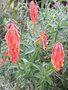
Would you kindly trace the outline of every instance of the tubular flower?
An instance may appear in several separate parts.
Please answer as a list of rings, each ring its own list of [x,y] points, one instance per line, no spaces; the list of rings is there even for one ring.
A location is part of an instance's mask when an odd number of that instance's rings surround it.
[[[30,16],[33,24],[36,24],[36,22],[38,14],[38,10],[37,5],[36,6],[33,0],[30,2]]]
[[[53,65],[53,66],[57,72],[58,71],[59,71],[63,65],[64,61],[64,53],[62,44],[59,45],[58,42],[56,42],[52,50],[52,54],[51,61]]]
[[[6,28],[7,34],[6,32],[5,38],[7,42],[8,50],[8,55],[10,58],[12,62],[14,62],[18,61],[19,53],[19,48],[20,42],[18,33],[18,29],[16,25],[14,24],[18,23],[14,20],[12,20],[12,24],[11,25],[9,20],[6,25],[7,27]]]
[[[47,42],[48,34],[44,31],[40,31],[37,37],[37,41],[36,39],[35,43],[39,43],[39,46],[41,43],[43,48],[45,51],[45,46],[47,46]]]

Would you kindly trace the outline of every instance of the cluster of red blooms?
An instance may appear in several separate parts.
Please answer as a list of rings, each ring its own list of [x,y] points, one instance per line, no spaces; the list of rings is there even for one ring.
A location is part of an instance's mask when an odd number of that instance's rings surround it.
[[[19,47],[20,41],[19,40],[18,29],[16,25],[18,23],[14,20],[12,20],[12,24],[11,25],[9,20],[6,25],[7,27],[6,28],[7,34],[6,32],[5,38],[7,42],[8,50],[8,56],[9,56],[11,61],[14,62],[18,61],[19,53]]]
[[[51,59],[53,66],[57,72],[58,71],[62,68],[60,67],[63,66],[64,60],[64,53],[63,48],[61,43],[59,46],[58,42],[56,42],[52,50],[52,55]],[[33,24],[35,24],[37,19],[38,14],[38,10],[37,5],[34,4],[34,0],[32,0],[30,4],[30,16]],[[46,32],[44,31],[40,31],[37,37],[37,40],[34,42],[37,43],[42,44],[43,49],[45,49],[45,46],[47,46],[47,40],[48,36]]]
[[[38,14],[38,9],[36,4],[35,6],[34,0],[32,0],[30,3],[30,16],[33,24],[36,24],[36,22]]]
[[[59,46],[58,42],[56,42],[52,50],[52,54],[51,61],[53,65],[53,66],[57,72],[58,71],[59,71],[63,65],[64,61],[64,53],[63,48],[61,43]],[[48,34],[44,31],[40,31],[37,37],[37,41],[36,39],[35,43],[39,43],[39,46],[41,43],[44,50],[46,45],[47,47],[47,42]]]
[[[52,50],[52,54],[51,61],[53,65],[53,66],[57,72],[58,71],[59,71],[63,65],[64,61],[64,53],[62,44],[59,45],[58,42],[56,42]]]
[[[5,38],[7,42],[8,50],[8,52],[5,52],[5,54],[4,59],[7,53],[10,58],[12,62],[14,62],[18,61],[19,53],[19,47],[20,41],[19,40],[18,29],[16,25],[14,24],[18,23],[14,20],[12,20],[12,24],[11,25],[9,20],[6,25],[7,27],[6,28],[7,34],[6,32]],[[52,62],[53,66],[57,72],[58,71],[59,71],[63,65],[64,61],[64,53],[62,44],[59,45],[58,42],[56,42],[52,50],[51,62]],[[47,42],[48,34],[44,31],[40,31],[37,37],[37,41],[36,39],[35,43],[39,43],[39,45],[41,45],[41,43],[44,50],[47,45]],[[38,13],[38,9],[36,4],[35,6],[34,0],[32,0],[30,4],[30,16],[33,24],[35,24],[37,19]],[[3,59],[1,57],[0,62],[0,64],[3,63]]]
[[[37,43],[42,44],[43,49],[45,49],[45,46],[47,46],[47,42],[48,34],[44,31],[40,31],[37,37],[37,40],[34,42]]]

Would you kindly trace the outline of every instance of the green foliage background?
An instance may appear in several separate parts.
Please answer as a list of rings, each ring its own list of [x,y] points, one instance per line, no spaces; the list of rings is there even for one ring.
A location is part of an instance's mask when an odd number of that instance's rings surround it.
[[[45,8],[41,8],[38,6],[39,11],[37,21],[35,26],[33,26],[29,16],[29,9],[27,6],[27,4],[21,1],[14,3],[14,7],[12,8],[11,9],[11,5],[13,1],[14,0],[10,0],[6,5],[4,10],[3,6],[0,11],[0,58],[2,57],[3,59],[4,55],[4,51],[7,51],[7,46],[6,42],[4,38],[5,32],[6,34],[5,27],[6,21],[10,19],[10,20],[14,19],[18,22],[17,25],[17,26],[19,30],[20,43],[20,47],[19,62],[15,63],[10,62],[8,55],[7,56],[5,61],[3,65],[2,63],[0,66],[0,90],[67,90],[68,88],[68,39],[68,6],[64,7],[61,3],[60,4],[61,0],[56,3],[59,5],[59,8],[49,8],[49,4],[46,4],[46,6]],[[61,70],[60,72],[56,72],[53,67],[51,63],[51,55],[53,46],[56,40],[61,43],[63,44],[65,56],[64,61],[64,66]],[[49,36],[47,43],[48,48],[47,48],[44,50],[42,50],[42,46],[37,45],[33,42],[37,39],[38,32],[41,31],[39,30],[46,31]],[[42,1],[42,6],[43,4],[43,0]],[[57,1],[55,0],[54,0],[55,2]],[[16,7],[15,5],[16,3]]]

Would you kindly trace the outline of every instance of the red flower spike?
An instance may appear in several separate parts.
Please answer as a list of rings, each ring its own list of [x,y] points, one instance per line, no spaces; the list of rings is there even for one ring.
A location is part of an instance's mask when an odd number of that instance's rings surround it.
[[[10,21],[9,23],[8,23],[6,28],[8,29],[6,35],[5,36],[6,42],[7,40],[8,51],[8,55],[10,58],[12,62],[14,62],[18,61],[19,53],[19,48],[20,42],[18,33],[18,29],[16,25],[14,24],[18,23],[14,20],[12,20],[12,24],[11,24],[9,28]]]
[[[40,31],[37,37],[37,41],[36,39],[35,43],[39,43],[39,46],[41,43],[44,50],[45,50],[46,45],[47,47],[47,42],[48,34],[44,31]]]
[[[36,24],[36,22],[38,14],[38,10],[37,5],[36,6],[33,0],[30,2],[30,16],[33,24]]]
[[[52,61],[53,66],[57,72],[58,71],[59,71],[63,65],[64,61],[64,53],[62,44],[59,45],[58,42],[56,42],[52,50],[51,63]]]

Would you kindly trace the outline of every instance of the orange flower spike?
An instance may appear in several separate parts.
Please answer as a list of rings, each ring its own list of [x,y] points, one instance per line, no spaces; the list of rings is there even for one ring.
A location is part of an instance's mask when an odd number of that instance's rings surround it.
[[[34,15],[33,17],[34,11],[34,1],[32,0],[30,3],[30,16],[33,23]]]
[[[38,9],[36,4],[35,6],[34,0],[32,0],[30,3],[30,16],[33,24],[36,24],[36,22],[38,14]]]
[[[58,57],[59,53],[58,55],[59,51],[58,47],[59,49],[58,45],[59,46],[57,42],[56,42],[53,48],[52,53],[52,60],[51,60],[54,67],[57,72],[58,67],[57,66],[59,62],[58,63],[58,59],[59,55]],[[58,51],[58,52],[57,53],[57,51]]]
[[[53,66],[57,72],[58,71],[59,71],[63,65],[64,61],[64,53],[62,44],[59,45],[58,42],[56,42],[52,50],[51,63],[52,61]]]
[[[45,31],[40,31],[37,37],[37,41],[36,39],[35,43],[39,43],[39,46],[42,42],[42,46],[45,51],[45,47],[47,46],[47,40],[48,36]]]
[[[8,50],[8,55],[10,58],[12,62],[14,62],[18,61],[19,53],[19,46],[20,42],[18,33],[18,29],[16,25],[14,24],[17,23],[15,20],[12,20],[12,22],[11,26],[7,32],[5,36],[7,42]]]

